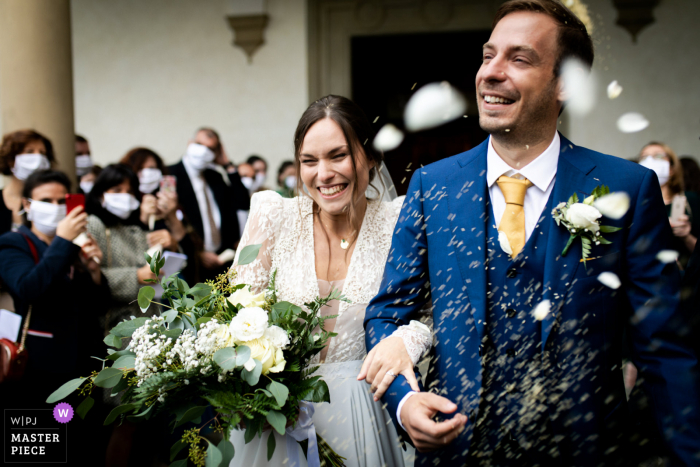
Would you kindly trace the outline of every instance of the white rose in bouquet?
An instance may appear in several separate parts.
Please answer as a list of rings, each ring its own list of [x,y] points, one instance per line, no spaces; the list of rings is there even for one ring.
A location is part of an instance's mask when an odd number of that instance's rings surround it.
[[[597,220],[603,215],[595,207],[582,203],[574,203],[567,209],[565,217],[567,221],[571,223],[576,229],[586,229],[594,233],[600,230]]]
[[[288,336],[286,332],[281,328],[275,325],[268,327],[263,336],[268,339],[274,346],[280,349],[285,349],[289,345],[290,341]]]
[[[268,326],[268,319],[267,312],[261,308],[257,307],[242,308],[232,320],[229,326],[230,333],[236,343],[246,343],[255,339],[262,337]]]
[[[246,344],[251,350],[251,358],[244,366],[248,371],[252,371],[255,367],[254,359],[262,362],[262,374],[265,375],[271,372],[275,373],[283,370],[286,363],[283,356],[283,350],[273,345],[271,341],[264,337],[248,341]]]
[[[245,308],[256,307],[260,307],[264,305],[266,301],[264,292],[256,295],[252,294],[248,285],[236,291],[227,298],[228,301],[235,306],[239,304]]]

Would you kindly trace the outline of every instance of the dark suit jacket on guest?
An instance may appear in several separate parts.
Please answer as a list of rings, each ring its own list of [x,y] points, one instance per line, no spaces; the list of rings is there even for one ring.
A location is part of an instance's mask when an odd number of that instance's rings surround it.
[[[560,437],[560,465],[612,465],[625,459],[624,434],[627,406],[620,367],[623,327],[631,322],[632,361],[639,369],[642,386],[652,402],[659,438],[665,438],[677,461],[697,466],[700,436],[697,380],[690,376],[699,368],[696,355],[677,334],[668,332],[668,324],[678,319],[679,273],[675,264],[663,264],[655,256],[669,245],[672,236],[655,173],[633,163],[579,147],[562,137],[555,183],[552,193],[552,207],[567,200],[575,191],[581,200],[601,184],[630,195],[630,210],[619,220],[603,218],[601,224],[620,227],[620,231],[604,234],[611,244],[594,246],[590,257],[599,257],[583,266],[581,240],[574,242],[566,257],[561,255],[570,233],[555,223],[550,212],[543,212],[541,222],[550,223],[547,248],[541,265],[544,283],[532,285],[538,297],[531,305],[550,299],[551,311],[541,323],[541,358],[548,363],[552,381],[576,381],[561,388],[561,399],[551,401],[547,411],[551,435]],[[446,448],[427,454],[417,453],[416,465],[465,465],[483,397],[501,397],[501,394],[481,394],[484,363],[481,346],[487,337],[486,321],[490,290],[486,276],[491,273],[485,223],[493,222],[486,179],[488,140],[472,150],[415,170],[396,228],[380,291],[367,308],[365,320],[367,351],[400,326],[409,324],[428,300],[432,300],[436,343],[428,387],[458,404],[458,412],[470,415],[465,430]],[[398,404],[411,388],[400,374],[382,397],[391,416],[395,417]],[[617,291],[604,286],[596,279],[603,270],[616,274],[623,284]],[[522,309],[528,316],[532,309]]]
[[[233,247],[239,240],[240,234],[237,214],[237,210],[249,210],[250,202],[247,191],[236,174],[230,176],[231,186],[227,185],[220,174],[216,170],[207,169],[203,172],[205,180],[212,191],[221,216],[221,246],[217,253]],[[177,192],[181,208],[199,237],[204,238],[203,219],[193,187],[182,161],[174,165],[168,167],[169,173],[177,177]]]

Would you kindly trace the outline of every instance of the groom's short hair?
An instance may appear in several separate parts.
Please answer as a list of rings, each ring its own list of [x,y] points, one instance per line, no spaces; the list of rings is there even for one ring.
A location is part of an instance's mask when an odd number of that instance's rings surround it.
[[[590,68],[594,60],[594,50],[592,40],[583,22],[570,10],[560,2],[556,0],[508,0],[500,6],[493,21],[492,27],[495,28],[499,21],[509,14],[521,11],[537,12],[545,14],[553,19],[558,25],[558,55],[554,67],[555,76],[559,75],[563,59],[572,57],[580,60]]]

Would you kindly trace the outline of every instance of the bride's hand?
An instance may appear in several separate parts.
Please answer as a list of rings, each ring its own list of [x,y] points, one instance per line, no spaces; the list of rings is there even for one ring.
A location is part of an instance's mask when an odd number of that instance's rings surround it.
[[[420,391],[418,383],[413,369],[414,365],[407,352],[403,340],[399,337],[390,337],[383,340],[370,351],[365,360],[357,379],[364,380],[371,385],[371,390],[374,394],[374,400],[378,401],[399,374],[405,376],[412,390],[418,392]]]

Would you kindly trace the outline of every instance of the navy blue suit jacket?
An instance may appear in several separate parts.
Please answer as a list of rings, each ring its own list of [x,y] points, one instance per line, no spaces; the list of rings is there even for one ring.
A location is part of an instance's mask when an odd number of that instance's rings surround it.
[[[688,376],[698,368],[695,354],[665,329],[675,316],[679,297],[679,273],[675,264],[663,264],[655,258],[659,251],[668,247],[672,235],[655,173],[636,164],[579,147],[562,137],[552,205],[565,201],[576,191],[581,199],[601,183],[631,196],[631,208],[621,220],[602,219],[602,224],[621,227],[620,231],[604,235],[612,244],[594,246],[590,256],[598,258],[582,265],[580,240],[574,243],[566,257],[560,256],[570,234],[555,224],[549,212],[542,212],[542,222],[551,222],[543,269],[544,278],[542,298],[552,301],[552,309],[540,328],[543,354],[553,362],[552,376],[569,382],[559,403],[550,404],[550,418],[554,432],[564,436],[563,451],[584,450],[583,464],[598,464],[605,461],[605,451],[616,444],[609,437],[621,435],[608,431],[612,420],[618,420],[615,431],[624,425],[626,401],[621,372],[623,329],[629,322],[632,356],[652,400],[659,429],[668,435],[674,454],[688,465],[699,462],[693,457],[700,447],[697,383]],[[422,306],[432,299],[436,344],[427,383],[432,390],[458,404],[458,411],[469,416],[466,430],[446,449],[418,456],[417,465],[438,460],[453,466],[465,461],[479,409],[482,369],[479,347],[484,338],[487,301],[487,254],[485,224],[491,212],[486,177],[488,140],[476,148],[415,171],[396,228],[380,291],[367,308],[365,321],[367,349],[415,317]],[[394,418],[399,402],[410,389],[403,376],[398,376],[382,398]],[[597,282],[597,275],[604,270],[616,273],[623,285],[615,291]],[[573,337],[566,332],[585,321],[587,327]]]

